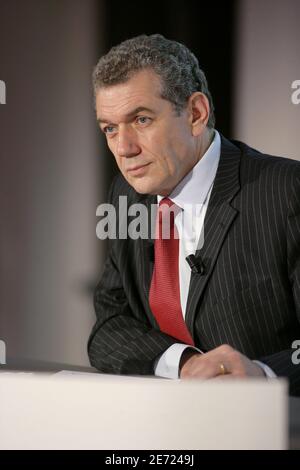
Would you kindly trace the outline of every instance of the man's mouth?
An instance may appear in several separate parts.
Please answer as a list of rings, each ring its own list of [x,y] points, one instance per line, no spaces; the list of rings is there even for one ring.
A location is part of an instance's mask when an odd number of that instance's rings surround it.
[[[149,166],[151,162],[143,165],[138,165],[127,169],[126,171],[131,175],[137,176],[142,174],[147,171],[147,167]]]

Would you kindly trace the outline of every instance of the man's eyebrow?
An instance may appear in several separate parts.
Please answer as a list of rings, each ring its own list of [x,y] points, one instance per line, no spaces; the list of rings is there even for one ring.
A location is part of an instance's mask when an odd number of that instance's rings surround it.
[[[154,110],[151,109],[144,106],[139,106],[128,113],[124,116],[125,120],[127,120],[131,118],[135,115],[141,112],[148,112],[152,114],[154,114]],[[96,120],[99,124],[103,123],[107,123],[111,121],[107,120],[106,120],[102,118],[99,116],[100,117]],[[114,125],[116,124],[112,123],[110,124]]]

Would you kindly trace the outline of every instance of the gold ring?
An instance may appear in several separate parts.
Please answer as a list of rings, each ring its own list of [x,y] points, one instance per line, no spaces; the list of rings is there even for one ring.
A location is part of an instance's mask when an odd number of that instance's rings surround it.
[[[226,373],[226,369],[223,363],[220,363],[219,368],[220,366],[221,375],[225,375]]]

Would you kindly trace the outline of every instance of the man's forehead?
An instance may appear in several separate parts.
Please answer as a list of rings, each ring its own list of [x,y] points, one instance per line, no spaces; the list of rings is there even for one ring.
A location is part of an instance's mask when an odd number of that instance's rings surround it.
[[[161,87],[159,79],[155,80],[157,76],[153,78],[153,73],[147,71],[143,71],[133,76],[126,82],[110,86],[100,87],[96,95],[97,120],[106,122],[113,115],[118,115],[119,118],[124,117],[124,118],[129,117],[133,114],[143,111],[155,113],[158,106],[158,101],[162,100],[161,93]]]

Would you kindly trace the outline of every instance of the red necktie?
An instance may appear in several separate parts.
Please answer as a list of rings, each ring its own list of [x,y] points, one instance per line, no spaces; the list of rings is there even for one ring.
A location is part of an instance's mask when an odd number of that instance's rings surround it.
[[[178,232],[174,221],[175,217],[174,212],[177,213],[179,209],[169,198],[164,198],[160,202],[157,214],[156,227],[155,252],[155,261],[149,296],[149,301],[151,309],[162,332],[176,338],[185,344],[194,345],[193,340],[188,330],[183,317],[180,301],[179,270],[178,262],[179,260],[179,241]]]

